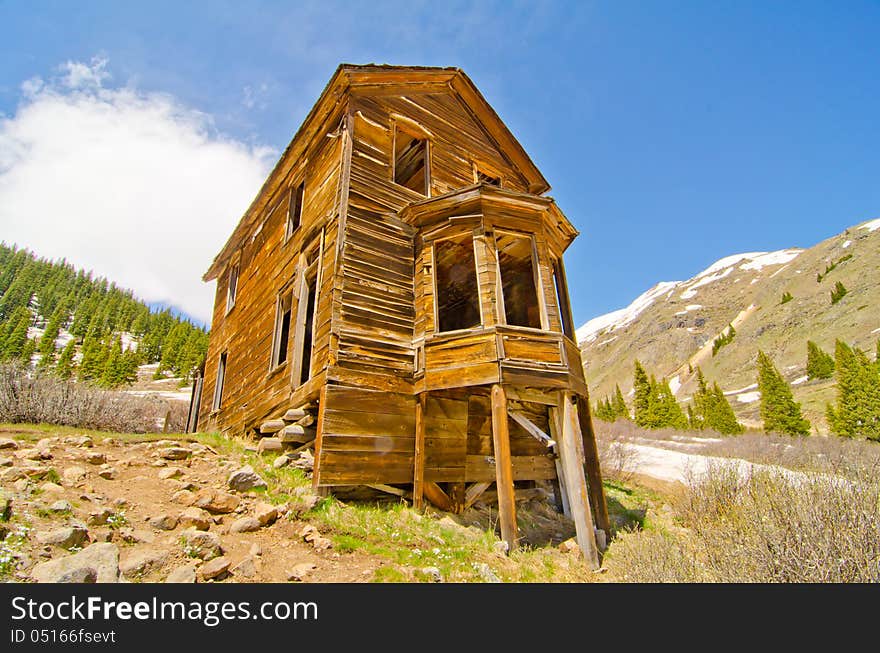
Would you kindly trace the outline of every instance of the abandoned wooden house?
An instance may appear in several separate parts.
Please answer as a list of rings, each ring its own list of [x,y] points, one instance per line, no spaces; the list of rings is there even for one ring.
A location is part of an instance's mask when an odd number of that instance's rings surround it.
[[[502,536],[511,548],[517,545],[516,496],[539,484],[554,488],[561,508],[575,520],[578,542],[588,561],[597,564],[596,532],[609,530],[580,352],[576,345],[562,256],[578,233],[547,193],[550,185],[468,77],[460,69],[366,65],[340,66],[203,279],[217,282],[211,337],[200,395],[192,409],[201,429],[262,436],[261,448],[313,448],[315,488],[366,485],[455,512],[469,507],[488,490],[497,495]]]

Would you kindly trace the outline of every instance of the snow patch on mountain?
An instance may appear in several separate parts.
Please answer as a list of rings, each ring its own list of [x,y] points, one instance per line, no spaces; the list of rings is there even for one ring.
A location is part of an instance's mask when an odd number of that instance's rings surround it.
[[[880,217],[869,221],[863,224],[858,227],[860,229],[867,229],[870,233],[880,228]]]
[[[657,299],[676,287],[681,282],[674,281],[670,282],[661,282],[635,299],[629,306],[597,317],[590,320],[576,330],[576,338],[578,342],[592,342],[602,333],[609,333],[632,322]]]

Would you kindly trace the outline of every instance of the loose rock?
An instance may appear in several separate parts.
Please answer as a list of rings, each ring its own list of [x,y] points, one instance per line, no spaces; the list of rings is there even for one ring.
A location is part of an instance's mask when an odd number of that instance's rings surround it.
[[[103,466],[98,472],[98,476],[107,480],[111,480],[115,479],[117,475],[117,471],[114,467],[110,466]]]
[[[205,531],[201,531],[194,529],[185,529],[181,535],[188,554],[190,554],[203,560],[208,560],[220,556],[222,552],[219,538],[216,534]]]
[[[310,562],[304,562],[294,565],[287,574],[287,581],[301,581],[312,571],[317,568],[315,564]]]
[[[126,558],[120,565],[120,570],[122,574],[128,577],[142,576],[155,569],[159,568],[167,562],[169,555],[167,551],[147,550],[130,554]]]
[[[185,459],[191,455],[191,450],[187,448],[172,446],[159,450],[159,456],[167,460],[181,460]]]
[[[105,454],[96,451],[94,452],[89,452],[85,457],[86,462],[93,465],[101,465],[107,462]]]
[[[169,479],[178,477],[182,475],[182,470],[178,467],[167,467],[162,469],[158,473],[158,477],[161,479]]]
[[[255,562],[253,558],[248,556],[241,560],[241,561],[230,569],[233,575],[249,579],[253,579],[256,575],[257,571]]]
[[[255,516],[261,526],[268,526],[275,522],[278,517],[278,511],[276,507],[267,503],[258,503],[254,510]]]
[[[230,566],[230,560],[223,556],[219,556],[206,563],[198,569],[198,576],[204,580],[208,580],[219,579],[226,575]]]
[[[88,530],[82,526],[76,525],[36,533],[36,538],[39,543],[46,545],[52,545],[67,549],[81,546],[88,541]]]
[[[231,489],[242,492],[257,488],[263,488],[267,487],[266,481],[254,472],[253,468],[249,466],[244,467],[231,473],[227,481],[227,485]]]
[[[242,533],[258,531],[261,525],[257,518],[249,516],[242,517],[234,521],[230,526],[230,531],[236,533]]]
[[[194,564],[187,564],[176,568],[169,574],[165,581],[167,583],[196,583],[196,569]]]
[[[63,513],[72,511],[72,506],[69,501],[65,500],[58,500],[49,506],[49,511],[57,513]]]
[[[204,531],[208,530],[211,524],[211,518],[209,513],[197,507],[188,507],[179,514],[178,521],[180,525],[186,528],[193,528]]]
[[[30,576],[39,583],[77,582],[79,578],[87,578],[95,573],[95,582],[102,583],[114,583],[119,581],[119,554],[118,549],[115,545],[108,543],[95,543],[75,554],[36,565],[31,571]]]
[[[230,494],[217,490],[206,489],[201,491],[196,495],[194,503],[196,506],[213,513],[225,514],[232,512],[238,507],[240,500],[238,496]]]
[[[0,450],[7,449],[15,450],[19,448],[18,444],[15,440],[7,438],[0,438]]]
[[[176,528],[178,522],[177,517],[166,513],[164,513],[151,518],[150,518],[148,523],[154,528],[169,531]]]
[[[86,470],[78,466],[67,467],[63,472],[62,477],[66,485],[75,486],[84,480],[87,474]]]

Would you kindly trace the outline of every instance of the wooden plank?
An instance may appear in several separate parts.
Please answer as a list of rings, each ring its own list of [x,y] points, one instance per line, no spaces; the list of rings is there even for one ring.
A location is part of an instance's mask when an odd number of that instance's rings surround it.
[[[558,509],[568,518],[572,518],[567,492],[567,487],[564,481],[564,471],[558,456],[555,461],[556,478],[553,481],[554,492],[556,496],[556,501]],[[554,441],[559,442],[562,430],[561,419],[561,410],[554,406],[548,408],[549,416],[548,425]],[[553,451],[558,452],[558,443]]]
[[[582,462],[579,458],[578,441],[581,437],[576,413],[571,395],[565,392],[562,401],[562,430],[559,449],[559,456],[562,467],[573,520],[575,524],[577,541],[585,559],[593,570],[597,570],[599,566],[598,554],[587,486]]]
[[[508,413],[512,419],[536,439],[547,447],[552,447],[556,445],[556,442],[535,424],[525,416],[509,408]]]
[[[511,456],[512,475],[514,480],[552,480],[557,476],[553,457],[546,455],[540,456]],[[466,458],[465,481],[470,482],[476,482],[493,480],[497,477],[496,460],[493,456],[468,454]]]
[[[370,484],[366,486],[385,493],[390,494],[404,498],[411,498],[411,493],[405,490],[391,486],[383,484]]]
[[[597,446],[589,406],[589,401],[585,396],[577,395],[577,414],[583,442],[584,460],[584,465],[590,492],[591,505],[597,526],[605,532],[606,541],[610,541],[611,529],[599,462]]]
[[[259,432],[262,434],[272,434],[276,433],[284,428],[286,424],[283,420],[279,419],[271,419],[273,420],[268,420],[262,423],[259,428]]]
[[[471,484],[467,489],[465,493],[465,501],[464,508],[465,510],[471,507],[492,484],[490,480],[489,482],[479,482]]]
[[[466,486],[464,482],[456,480],[456,481],[448,483],[447,489],[447,493],[450,498],[453,508],[452,512],[457,513],[461,513],[465,509],[466,497]]]
[[[499,519],[501,528],[502,538],[508,545],[508,553],[516,550],[518,537],[517,530],[513,473],[511,465],[509,435],[507,417],[507,401],[504,389],[500,384],[493,384],[492,389],[492,420],[493,440],[496,463],[496,481],[499,498]]]
[[[436,482],[425,482],[423,486],[424,496],[433,504],[438,508],[445,511],[452,512],[453,507],[449,496],[438,486]]]
[[[322,448],[323,426],[327,404],[327,385],[321,387],[319,398],[318,421],[316,431],[316,437],[314,443],[313,487],[316,491],[321,484],[320,481],[322,462]]]
[[[414,455],[413,494],[413,507],[420,510],[424,508],[424,477],[425,455],[425,421],[424,416],[427,393],[423,393],[418,396],[415,408],[415,432]]]

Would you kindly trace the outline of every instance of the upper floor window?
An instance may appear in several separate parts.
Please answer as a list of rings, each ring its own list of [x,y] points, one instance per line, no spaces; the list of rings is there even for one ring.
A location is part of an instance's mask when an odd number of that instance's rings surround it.
[[[459,236],[437,241],[434,245],[434,259],[436,290],[436,331],[443,332],[474,327],[481,324],[478,286],[474,253],[473,236],[469,233]]]
[[[393,182],[425,195],[429,195],[428,148],[428,143],[427,139],[413,135],[395,125]]]
[[[239,274],[239,263],[237,262],[229,266],[227,289],[227,304],[226,309],[228,313],[234,306],[236,299]]]
[[[533,253],[533,240],[529,235],[498,231],[496,235],[496,242],[505,321],[509,325],[537,328],[542,328],[540,309],[538,301],[537,286]]]
[[[292,297],[292,291],[288,288],[278,296],[276,307],[276,316],[273,341],[272,360],[271,367],[274,368],[286,362],[288,354],[288,349],[291,323]]]
[[[288,214],[285,232],[285,240],[289,238],[300,227],[303,207],[304,189],[304,181],[296,186],[291,188],[288,207]]]

